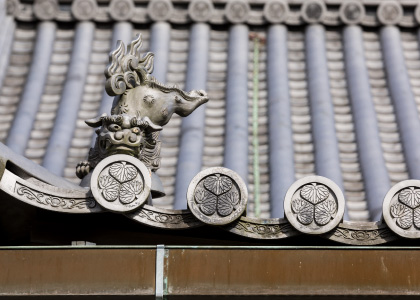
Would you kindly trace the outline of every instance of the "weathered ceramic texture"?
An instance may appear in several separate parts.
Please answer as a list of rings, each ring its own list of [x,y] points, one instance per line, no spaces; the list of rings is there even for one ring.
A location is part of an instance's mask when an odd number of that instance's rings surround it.
[[[420,180],[405,180],[393,186],[386,195],[383,204],[383,218],[390,229],[400,236],[407,238],[420,238]]]
[[[163,126],[167,124],[174,113],[184,117],[189,115],[198,107],[208,101],[208,97],[204,90],[193,90],[189,92],[184,91],[175,86],[168,86],[161,83],[151,75],[154,64],[154,54],[150,52],[143,55],[140,52],[142,45],[142,39],[139,33],[126,49],[124,42],[119,41],[117,49],[110,53],[110,62],[105,71],[106,83],[105,87],[109,96],[122,96],[116,97],[112,106],[111,115],[125,114],[139,118],[144,119],[154,131],[159,130],[158,126]],[[149,3],[149,5],[163,3],[168,1],[158,0]]]
[[[357,24],[361,22],[365,17],[365,8],[363,4],[359,1],[354,0],[350,0],[342,3],[341,7],[340,5],[339,16],[343,23],[350,25]]]
[[[414,17],[416,21],[416,22],[420,24],[420,4],[418,5],[417,6],[415,10]]]
[[[35,0],[34,4],[34,8],[33,8],[35,16],[39,19],[45,21],[53,20],[58,11],[59,11],[58,2],[57,0]]]
[[[245,211],[247,202],[248,194],[246,186],[240,176],[230,169],[219,167],[213,167],[200,172],[194,177],[189,186],[187,194],[188,207],[197,219],[207,224],[214,225],[224,225],[232,222],[240,217]]]
[[[232,0],[227,2],[225,9],[225,13],[226,19],[230,22],[234,24],[246,22],[247,19],[249,15],[250,10],[251,10],[249,5],[247,1],[241,0]]]
[[[265,19],[271,23],[280,23],[284,22],[287,18],[289,14],[289,8],[288,4],[286,0],[271,0],[266,2],[264,6],[263,13]]]
[[[322,22],[325,16],[326,12],[326,7],[324,2],[320,0],[307,0],[309,1],[304,1],[303,5],[301,6],[301,10],[302,18],[308,23],[317,23]]]
[[[152,171],[156,171],[160,165],[160,153],[161,143],[158,138],[160,130],[168,123],[174,113],[184,117],[192,113],[195,109],[209,100],[206,92],[202,90],[183,91],[176,86],[167,86],[161,83],[151,75],[154,64],[154,54],[150,52],[141,55],[142,39],[139,33],[134,40],[127,47],[120,40],[116,49],[110,53],[110,62],[105,71],[106,82],[105,88],[108,95],[115,96],[110,116],[104,114],[95,119],[87,120],[86,123],[91,127],[95,128],[100,127],[97,131],[97,139],[94,146],[90,151],[88,160],[80,162],[76,168],[77,177],[82,178],[91,172],[102,159],[113,154],[127,154],[137,157],[149,167]],[[149,3],[159,5],[166,2],[162,0],[157,0]],[[118,2],[123,6],[130,2]]]
[[[185,229],[199,227],[204,225],[203,223],[196,219],[192,213],[188,210],[177,210],[167,209],[150,206],[145,204],[139,209],[129,213],[125,214],[128,218],[135,220],[140,223],[154,227],[162,228],[167,229]]]
[[[343,218],[345,206],[345,202],[343,194],[338,186],[334,182],[327,178],[320,176],[308,176],[296,181],[287,191],[284,202],[284,207],[285,215],[289,222],[298,230],[304,233],[313,234],[320,234],[328,232],[337,226]]]
[[[281,239],[302,234],[295,229],[294,229],[286,219],[269,219],[251,218],[242,216],[237,220],[229,224],[222,227],[222,229],[226,230],[232,233],[250,238],[257,239],[263,239],[268,240]]]
[[[105,209],[116,212],[128,212],[139,208],[146,201],[149,196],[151,188],[151,178],[150,173],[146,166],[136,158],[126,155],[121,154],[108,157],[103,160],[97,165],[92,174],[91,181],[91,190],[94,197],[99,204]]]
[[[212,16],[214,9],[212,1],[208,0],[194,0],[190,2],[188,9],[188,13],[191,19],[192,20],[196,22],[205,22],[209,21]]]
[[[135,6],[133,1],[131,0],[112,0],[110,3],[110,7],[109,12],[111,16],[114,20],[121,21],[125,21],[129,20],[133,17],[135,10]]]
[[[5,170],[0,183],[0,189],[16,199],[31,205],[48,210],[60,212],[73,213],[83,213],[100,212],[104,210],[98,205],[87,188],[85,192],[56,187],[33,178],[30,180],[26,180],[17,176],[8,170]]]
[[[5,169],[0,181],[0,189],[15,199],[40,208],[57,212],[76,213],[92,213],[105,211],[95,200],[88,189],[83,189],[79,187],[67,188],[55,186],[39,180],[33,177],[23,178]],[[418,198],[406,197],[414,194],[410,192],[420,187],[420,180],[410,180],[399,184],[391,190],[384,203],[384,219],[390,218],[387,223],[359,222],[347,222],[341,223],[330,231],[319,236],[340,243],[354,245],[377,245],[396,240],[407,234],[397,223],[397,218],[404,218],[400,216],[393,217],[390,212],[390,203],[393,199],[396,203],[404,205],[412,210],[417,208]],[[230,223],[219,227],[223,229],[237,235],[255,239],[274,240],[281,239],[302,234],[286,219],[268,219],[250,218],[242,216]],[[203,226],[204,222],[200,221],[188,210],[174,210],[159,208],[143,204],[139,209],[124,214],[129,218],[137,222],[154,227],[177,230],[193,228]],[[408,229],[414,232],[411,237],[418,237],[418,230],[413,227]],[[301,182],[293,189],[295,190],[302,186]],[[401,201],[397,198],[400,194],[404,196]],[[414,224],[414,214],[409,218]],[[399,230],[403,232],[396,234],[392,231]],[[119,155],[126,158],[131,156]],[[308,182],[314,182],[313,178]],[[216,173],[221,174],[219,169]],[[403,212],[408,210],[402,208]],[[327,186],[332,190],[331,185]],[[396,227],[391,230],[390,227]]]
[[[96,14],[97,14],[98,8],[97,4],[95,0],[76,0],[72,2],[71,11],[74,17],[78,20],[83,21],[87,21],[92,19],[95,18]]]
[[[383,223],[373,222],[349,222],[345,221],[338,226],[331,231],[321,236],[323,237],[337,242],[345,244],[356,245],[374,245],[383,244],[400,238],[390,230],[387,225]]]
[[[177,7],[173,7],[172,1],[165,0],[149,1],[117,0],[113,1],[91,0],[63,1],[77,3],[77,10],[69,10],[67,4],[59,5],[57,0],[30,1],[24,0],[6,0],[7,6],[7,13],[16,17],[19,21],[54,20],[61,22],[85,21],[91,19],[96,22],[128,21],[139,24],[148,24],[152,21],[166,21],[176,24],[188,24],[192,21],[197,22],[203,22],[208,18],[208,22],[214,25],[218,25],[230,23],[246,23],[250,25],[262,25],[268,23],[278,23],[283,14],[279,5],[271,6],[270,1],[253,0],[245,1],[248,6],[244,5],[236,0],[228,0],[214,1],[218,5],[215,9],[218,13],[207,14],[207,9],[202,0],[198,0],[201,4],[190,10],[191,5],[177,5],[188,1],[176,2]],[[366,1],[356,0],[349,0],[353,5],[347,5],[347,1],[331,0],[314,1],[310,0],[286,0],[287,4],[294,9],[286,14],[282,22],[293,26],[319,22],[329,26],[342,26],[343,23],[352,24],[358,20],[356,24],[364,26],[400,25],[404,27],[417,28],[420,20],[420,4],[414,0],[397,1],[373,0]],[[359,17],[358,3],[362,4],[365,10],[372,12]],[[343,16],[343,10],[337,9],[339,5],[349,7]],[[96,10],[92,5],[96,1]],[[231,1],[235,4],[231,10]],[[377,18],[372,14],[376,10]],[[261,9],[264,2],[266,7]]]
[[[388,1],[382,1],[378,8],[377,12],[377,16],[380,22],[385,25],[394,25],[399,23],[403,17],[403,10],[399,2],[390,0]]]
[[[147,9],[147,11],[151,20],[158,22],[159,21],[165,21],[169,19],[174,9],[171,1],[167,0],[154,0],[149,2]]]

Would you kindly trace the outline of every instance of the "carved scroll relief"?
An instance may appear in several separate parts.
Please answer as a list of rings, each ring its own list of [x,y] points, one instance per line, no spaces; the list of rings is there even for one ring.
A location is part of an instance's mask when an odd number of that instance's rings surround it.
[[[255,239],[262,239],[269,240],[285,238],[301,234],[297,231],[290,225],[290,224],[287,220],[274,218],[275,219],[269,219],[251,218],[242,216],[237,220],[221,228],[235,234]]]
[[[8,170],[5,170],[0,183],[0,190],[21,201],[40,208],[53,211],[71,213],[82,213],[99,212],[103,211],[101,207],[98,206],[95,200],[88,191],[85,192],[81,191],[69,190],[58,188],[42,182],[38,184],[28,181],[17,176]]]
[[[247,197],[247,189],[242,179],[234,172],[228,169],[220,167],[215,167],[203,171],[197,174],[191,182],[189,186],[187,194],[188,206],[194,216],[204,223],[214,225],[224,225],[232,222],[240,217],[246,209]]]
[[[327,178],[319,176],[309,176],[296,181],[289,189],[286,195],[284,203],[285,215],[289,222],[298,230],[304,233],[315,234],[319,234],[327,232],[336,227],[340,222],[344,214],[344,209],[345,203],[343,194],[337,185]]]
[[[37,204],[41,205],[41,207],[50,208],[54,208],[64,210],[70,210],[74,209],[77,210],[89,208],[95,208],[96,204],[95,200],[91,197],[81,198],[63,197],[46,193],[41,191],[22,184],[18,182],[16,182],[15,190],[16,194],[20,196],[25,199]]]
[[[129,213],[124,214],[129,218],[141,223],[151,226],[160,228],[171,229],[185,229],[199,227],[205,225],[195,218],[192,213],[188,210],[179,210],[167,209],[150,206],[146,204],[139,209]]]

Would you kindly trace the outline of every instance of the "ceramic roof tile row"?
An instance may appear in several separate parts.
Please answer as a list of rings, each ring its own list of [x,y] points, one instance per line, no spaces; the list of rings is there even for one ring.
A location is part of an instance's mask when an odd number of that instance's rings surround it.
[[[206,113],[204,139],[203,161],[202,170],[211,167],[223,166],[224,140],[225,116],[225,94],[226,82],[227,60],[228,35],[226,31],[210,30],[210,42],[209,46],[210,50],[209,57],[207,81],[207,89],[208,95],[211,100],[206,105]]]
[[[20,99],[31,63],[31,59],[36,35],[36,28],[22,24],[18,24],[14,33],[12,32],[9,34],[14,34],[14,39],[7,69],[0,93],[0,122],[1,126],[0,131],[0,141],[4,143],[6,139],[16,111],[19,104]]]
[[[47,80],[38,110],[35,119],[28,143],[25,152],[25,156],[37,163],[41,164],[43,159],[56,116],[56,114],[60,101],[61,92],[66,78],[73,42],[74,32],[73,28],[59,29],[56,32],[52,55]]]
[[[266,46],[266,65],[268,133],[269,170],[270,196],[270,216],[273,218],[284,217],[283,199],[289,187],[295,182],[295,170],[291,111],[288,66],[288,48],[287,44],[288,36],[288,30],[286,26],[279,24],[270,26],[267,31]]]
[[[312,138],[311,118],[308,98],[305,55],[304,35],[302,31],[293,31],[289,30],[288,37],[288,51],[289,61],[288,66],[290,98],[294,148],[295,173],[296,179],[315,174],[314,153]]]
[[[26,81],[16,113],[6,141],[7,146],[19,155],[24,155],[33,125],[36,117],[37,111],[34,107],[39,107],[47,80],[54,46],[54,40],[56,33],[57,24],[53,22],[42,22],[37,25],[37,35],[31,60],[31,64]]]
[[[225,141],[224,162],[223,166],[234,171],[241,176],[246,185],[248,183],[249,165],[248,159],[249,151],[249,143],[248,139],[249,135],[248,128],[248,81],[249,47],[249,28],[243,24],[235,24],[229,28],[228,51],[228,64],[226,94],[226,110]]]
[[[418,31],[409,30],[411,31],[401,32],[401,43],[404,53],[406,64],[408,74],[409,74],[411,86],[415,97],[415,99],[419,113],[420,115],[420,57],[419,38]]]
[[[4,80],[9,62],[10,54],[12,49],[12,45],[16,26],[16,22],[12,16],[6,16],[4,9],[6,3],[2,2],[0,5],[0,20],[2,23],[0,30],[0,83]]]
[[[401,38],[400,29],[394,26],[387,26],[380,29],[380,39],[382,48],[383,60],[387,76],[387,84],[390,97],[392,100],[395,115],[399,130],[395,133],[401,141],[403,152],[400,157],[404,156],[409,176],[414,179],[420,179],[420,153],[418,150],[420,147],[420,121],[407,69],[401,42]]]
[[[363,192],[364,190],[363,178],[360,169],[360,163],[358,153],[351,106],[349,100],[348,93],[348,89],[345,71],[342,36],[341,31],[332,29],[326,32],[326,46],[330,84],[330,91],[334,107],[336,132],[337,136],[340,160],[341,170],[343,178],[344,192],[347,202],[347,208],[349,212],[349,216],[351,220],[365,221],[369,220],[369,214]]]
[[[194,177],[201,171],[203,157],[206,105],[204,104],[196,109],[194,113],[182,119],[179,152],[177,165],[174,206],[175,209],[186,209],[187,205],[186,196],[189,184]],[[185,86],[185,90],[205,90],[207,87],[208,63],[210,35],[210,25],[203,23],[197,23],[190,26],[187,70]]]
[[[372,218],[368,211],[365,192],[366,186],[362,173],[358,143],[356,138],[354,114],[349,96],[349,85],[344,57],[342,29],[325,28],[325,43],[329,89],[334,110],[335,127],[338,144],[341,172],[344,182],[344,192],[347,200],[350,220],[367,220]],[[409,177],[393,101],[390,95],[387,71],[383,62],[384,56],[379,31],[362,29],[364,52],[373,104],[375,109],[382,149],[387,171],[392,185]],[[287,27],[288,77],[293,138],[295,179],[315,174],[315,163],[311,111],[308,92],[307,58],[305,52],[305,31],[303,27]],[[206,107],[202,169],[224,165],[226,114],[226,93],[229,28],[214,26],[210,32],[210,48],[207,78],[207,89],[210,99]],[[93,130],[84,125],[84,120],[97,117],[103,92],[104,82],[103,72],[108,60],[107,53],[116,46],[111,44],[112,36],[111,24],[96,24],[91,56],[82,99],[66,163],[65,178],[75,182],[80,182],[75,176],[75,166],[80,160],[84,160],[90,147]],[[42,162],[60,103],[61,94],[70,62],[74,36],[74,27],[58,25],[47,80],[25,154],[38,163]],[[6,76],[0,91],[0,140],[4,142],[19,102],[31,61],[36,29],[25,23],[17,23],[12,49]],[[259,149],[259,160],[261,192],[260,207],[262,217],[270,217],[270,173],[268,140],[267,59],[266,46],[261,44],[259,60]],[[162,147],[162,164],[158,173],[163,183],[167,196],[154,200],[154,205],[172,208],[174,199],[175,177],[179,152],[181,128],[181,117],[175,115],[161,133]],[[171,25],[166,81],[167,85],[177,84],[181,89],[185,87],[189,46],[189,27]],[[409,79],[420,112],[420,57],[418,32],[412,30],[402,30],[400,37]],[[249,200],[248,215],[255,215],[253,172],[252,121],[253,57],[254,43],[249,39],[248,56],[248,157],[248,178]],[[145,26],[132,30],[143,34],[143,52],[149,51],[150,30]],[[267,30],[266,26],[250,29],[265,37]]]
[[[411,30],[409,31],[401,32],[401,43],[404,53],[405,60],[407,69],[410,79],[411,87],[415,97],[415,99],[419,113],[420,115],[420,57],[419,36],[419,32]]]
[[[81,22],[76,24],[70,61],[66,80],[62,90],[60,103],[57,114],[42,165],[52,173],[59,176],[63,176],[72,142],[77,123],[79,112],[83,98],[86,93],[85,88],[91,89],[96,87],[86,84],[93,51],[93,43],[96,25],[94,22]],[[86,143],[90,144],[90,140]]]
[[[94,129],[87,126],[84,121],[90,119],[97,117],[104,88],[105,82],[103,73],[105,68],[108,63],[108,54],[111,48],[111,43],[112,32],[110,28],[97,28],[95,30],[91,56],[82,101],[80,105],[75,131],[71,142],[71,146],[68,153],[67,162],[64,172],[64,177],[67,179],[77,183],[80,181],[76,176],[74,167],[79,162],[86,159],[91,144],[92,136],[94,133]]]
[[[401,143],[393,106],[387,85],[386,71],[384,70],[383,58],[381,50],[381,45],[378,32],[369,32],[365,31],[363,35],[365,47],[365,54],[371,88],[372,96],[377,116],[379,131],[386,165],[392,185],[402,180],[408,179],[407,169]]]

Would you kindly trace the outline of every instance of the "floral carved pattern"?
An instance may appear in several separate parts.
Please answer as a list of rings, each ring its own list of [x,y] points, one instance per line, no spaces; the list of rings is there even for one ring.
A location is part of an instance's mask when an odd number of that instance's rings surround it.
[[[292,206],[292,211],[297,215],[297,219],[300,223],[304,225],[308,225],[315,221],[316,225],[323,226],[329,223],[333,217],[334,214],[337,210],[337,202],[333,199],[329,199],[330,193],[327,187],[321,184],[312,183],[304,186],[303,187],[300,192],[300,198],[294,199],[291,204]]]
[[[341,228],[337,228],[333,234],[335,237],[347,240],[351,243],[368,243],[373,242],[373,244],[382,243],[389,240],[393,240],[395,236],[388,228],[382,228],[371,230],[361,230]]]
[[[140,218],[145,219],[149,221],[154,223],[158,223],[166,225],[179,225],[186,224],[195,225],[199,222],[194,218],[192,214],[167,214],[145,209],[144,208],[136,212],[136,216]]]
[[[414,225],[416,228],[420,229],[420,190],[413,187],[409,187],[401,191],[398,196],[398,202],[390,206],[390,214],[396,221],[397,226],[405,230],[410,228]]]
[[[214,215],[217,211],[217,214],[223,217],[228,216],[236,209],[240,201],[240,196],[236,186],[235,188],[232,181],[229,177],[219,174],[215,174],[207,177],[196,187],[194,198],[201,212],[208,216]]]
[[[122,204],[128,204],[134,201],[141,193],[143,189],[143,183],[141,180],[137,180],[139,173],[136,167],[126,162],[118,162],[113,164],[109,167],[108,171],[103,172],[98,179],[98,185],[101,190],[103,196],[106,201],[112,202],[118,199]]]
[[[289,234],[294,231],[293,227],[289,223],[281,224],[259,224],[247,222],[241,220],[234,225],[234,229],[243,235],[256,238],[274,238],[280,235],[285,235]]]
[[[51,195],[38,191],[26,186],[19,183],[16,183],[15,189],[17,194],[27,199],[27,200],[34,201],[44,206],[48,206],[52,208],[67,209],[65,210],[75,209],[79,209],[94,208],[96,205],[96,201],[92,197],[79,199],[71,198],[67,198]]]

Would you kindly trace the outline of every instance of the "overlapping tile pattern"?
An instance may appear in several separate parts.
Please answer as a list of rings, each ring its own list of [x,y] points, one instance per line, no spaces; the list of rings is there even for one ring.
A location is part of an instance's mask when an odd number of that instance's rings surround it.
[[[110,42],[112,35],[112,30],[108,27],[103,28],[97,27],[95,30],[94,39],[92,42],[92,50],[88,73],[84,90],[82,102],[81,102],[75,130],[69,151],[67,160],[67,164],[64,171],[64,177],[75,182],[80,182],[76,176],[74,167],[79,162],[86,159],[91,143],[94,129],[87,126],[84,121],[90,119],[97,117],[98,111],[104,88],[105,82],[103,72],[108,62],[108,54],[111,48]]]
[[[211,100],[206,104],[206,113],[204,139],[204,143],[202,169],[213,167],[223,166],[224,140],[225,116],[225,95],[226,83],[227,61],[228,35],[227,31],[215,30],[211,30],[210,35],[210,46],[207,82],[207,92]]]
[[[364,32],[363,36],[365,48],[365,54],[371,88],[372,97],[374,102],[384,157],[391,182],[391,186],[402,180],[408,179],[407,169],[397,124],[393,105],[389,93],[386,72],[384,68],[383,57],[381,51],[381,44],[378,32]]]
[[[336,131],[345,193],[350,219],[364,221],[370,218],[359,156],[344,59],[342,30],[338,28],[326,28],[326,53],[331,96],[333,101]],[[409,177],[393,103],[388,88],[387,76],[383,61],[382,47],[378,30],[364,29],[363,39],[370,86],[378,123],[380,138],[387,169],[392,185]],[[295,173],[296,179],[315,174],[314,151],[308,90],[305,50],[305,31],[303,27],[288,27],[288,74],[294,149]],[[226,113],[226,82],[228,55],[228,27],[215,26],[210,32],[210,50],[208,64],[207,89],[210,99],[206,106],[206,112],[202,169],[223,165]],[[81,105],[64,172],[64,177],[76,183],[75,167],[78,162],[85,159],[92,142],[93,129],[87,127],[83,121],[97,116],[103,93],[105,79],[102,73],[108,61],[108,52],[116,46],[111,44],[112,36],[112,24],[96,24],[91,57]],[[37,109],[37,114],[25,154],[29,158],[38,163],[42,162],[60,103],[60,97],[70,61],[74,36],[74,26],[58,24],[48,76],[41,102]],[[270,174],[268,142],[267,64],[265,43],[260,44],[258,84],[258,108],[259,112],[258,127],[259,148],[255,150],[252,145],[252,116],[254,44],[251,38],[249,44],[248,75],[248,118],[249,138],[248,181],[249,197],[248,216],[255,216],[253,161],[254,150],[259,152],[260,186],[260,217],[270,217],[269,178]],[[25,23],[17,23],[12,50],[5,79],[0,90],[0,141],[5,141],[20,99],[30,65],[36,34],[36,28]],[[158,172],[167,195],[154,201],[154,205],[169,208],[173,207],[176,170],[181,132],[181,118],[175,114],[161,133],[162,147],[162,159],[161,168]],[[189,46],[189,26],[171,25],[168,69],[165,83],[185,88]],[[420,54],[418,32],[411,30],[401,30],[401,42],[412,87],[420,114]],[[133,33],[143,33],[143,53],[149,50],[150,31],[147,26],[135,29]],[[250,32],[258,32],[261,38],[266,36],[267,27],[250,28]]]
[[[25,24],[18,24],[14,32],[9,33],[14,35],[14,37],[9,62],[0,92],[0,122],[1,126],[0,131],[0,141],[4,143],[7,137],[8,132],[12,123],[13,118],[19,104],[20,99],[31,63],[31,59],[33,51],[36,34],[36,28]]]
[[[418,31],[408,30],[410,31],[401,31],[401,44],[404,52],[404,56],[406,61],[406,65],[410,79],[411,86],[413,91],[419,112],[420,114],[420,57],[419,38]]]
[[[74,32],[74,28],[57,28],[50,65],[47,80],[38,110],[25,153],[25,156],[41,165],[56,117],[56,113],[60,103],[60,98],[63,86],[65,82],[73,44]]]
[[[349,216],[352,220],[365,221],[369,220],[369,214],[365,200],[364,187],[359,160],[351,106],[349,101],[348,92],[343,55],[343,45],[341,31],[332,29],[326,32],[326,46],[330,86],[330,91],[334,107],[336,132],[340,154],[340,162],[343,179],[347,207],[349,212]]]
[[[301,31],[289,30],[288,35],[288,50],[289,62],[288,66],[290,99],[294,149],[295,171],[296,179],[315,174],[314,149],[312,138],[311,119],[307,87],[305,52],[304,33]]]

